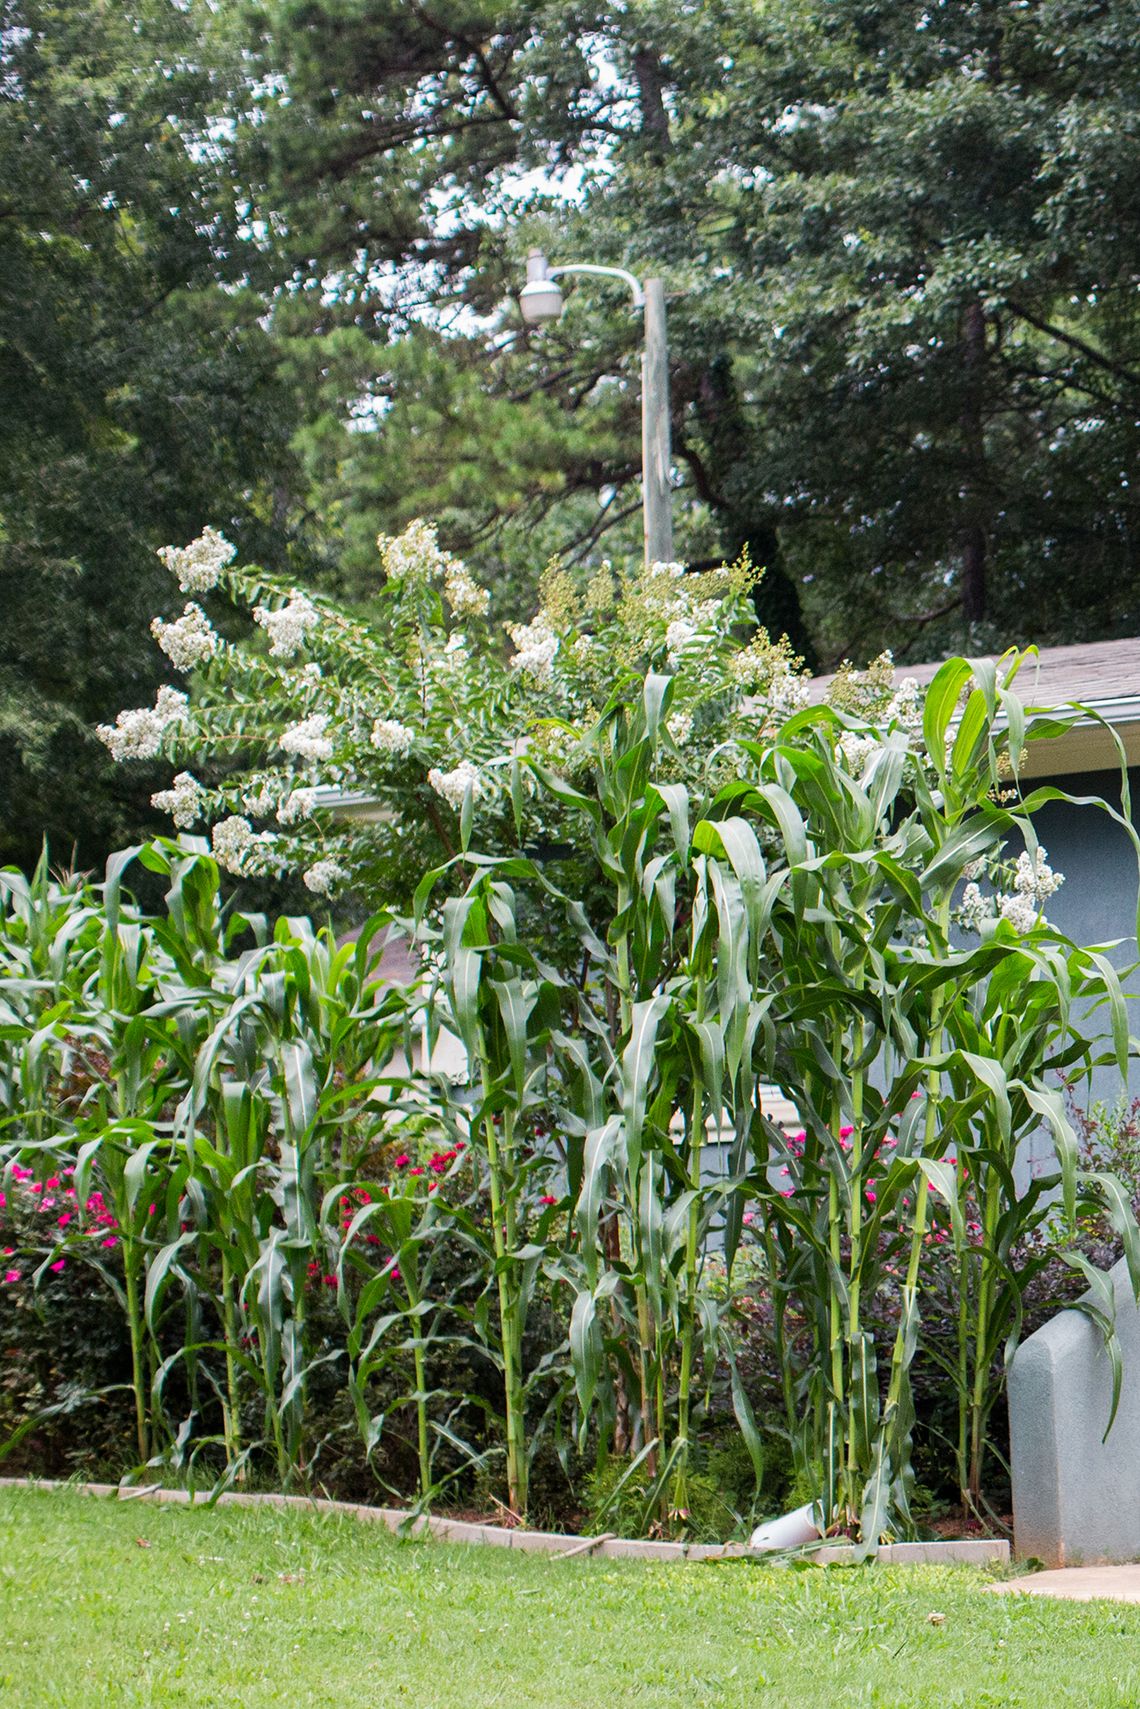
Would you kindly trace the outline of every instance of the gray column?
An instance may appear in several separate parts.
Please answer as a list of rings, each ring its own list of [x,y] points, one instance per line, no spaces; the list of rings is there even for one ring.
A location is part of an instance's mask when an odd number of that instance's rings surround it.
[[[671,454],[668,360],[664,287],[662,280],[656,278],[645,281],[644,329],[645,345],[642,361],[643,492],[646,563],[667,562],[673,559],[670,468]]]

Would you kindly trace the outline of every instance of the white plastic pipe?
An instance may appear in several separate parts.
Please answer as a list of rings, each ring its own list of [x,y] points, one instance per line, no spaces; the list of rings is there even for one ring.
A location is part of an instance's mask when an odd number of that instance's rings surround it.
[[[753,1532],[750,1542],[751,1549],[762,1551],[775,1551],[791,1549],[818,1540],[822,1534],[819,1522],[818,1508],[810,1503],[761,1525]]]

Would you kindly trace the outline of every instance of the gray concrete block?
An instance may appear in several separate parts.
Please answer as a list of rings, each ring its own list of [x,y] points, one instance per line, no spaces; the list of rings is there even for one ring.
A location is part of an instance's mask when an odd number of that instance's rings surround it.
[[[579,1543],[581,1539],[571,1535],[522,1529],[518,1529],[508,1533],[511,1547],[525,1552],[559,1554]]]
[[[1010,1547],[1007,1539],[952,1539],[911,1542],[897,1542],[880,1548],[877,1558],[880,1563],[892,1565],[934,1565],[967,1564],[981,1566],[1007,1564],[1010,1557]]]
[[[685,1556],[685,1544],[669,1542],[613,1538],[603,1543],[595,1554],[610,1558],[631,1558],[664,1561],[682,1561]]]
[[[1009,1372],[1009,1407],[1016,1554],[1039,1558],[1049,1567],[1129,1561],[1140,1557],[1140,1314],[1123,1261],[1111,1271],[1116,1305],[1116,1325],[1123,1358],[1123,1380],[1119,1409],[1111,1432],[1103,1439],[1110,1415],[1112,1383],[1111,1363],[1098,1330],[1081,1312],[1064,1310],[1018,1347]]]

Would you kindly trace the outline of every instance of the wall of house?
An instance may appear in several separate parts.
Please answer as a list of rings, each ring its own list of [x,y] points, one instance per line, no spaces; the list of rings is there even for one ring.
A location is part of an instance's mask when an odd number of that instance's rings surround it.
[[[1065,883],[1047,903],[1047,918],[1074,941],[1089,946],[1111,944],[1110,959],[1121,974],[1137,960],[1136,919],[1139,880],[1137,855],[1126,831],[1102,811],[1055,800],[1046,804],[1035,817],[1038,837],[1054,870],[1065,873]],[[1076,797],[1099,796],[1120,812],[1122,794],[1118,772],[1100,772],[1041,780]],[[1084,1106],[1101,1098],[1112,1103],[1123,1089],[1115,1065],[1097,1070],[1081,1090],[1077,1100]],[[1051,1162],[1051,1148],[1046,1134],[1038,1137],[1025,1160],[1026,1169]],[[1132,1033],[1140,1036],[1140,980],[1125,981],[1125,989],[1137,993],[1129,1001]],[[1140,770],[1128,772],[1133,819],[1140,823]],[[1133,1062],[1127,1092],[1140,1097],[1140,1062]]]

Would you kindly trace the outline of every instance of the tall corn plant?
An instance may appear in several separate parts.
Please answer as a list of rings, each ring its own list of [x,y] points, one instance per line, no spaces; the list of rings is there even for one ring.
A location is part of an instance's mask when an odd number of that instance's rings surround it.
[[[421,937],[431,946],[439,967],[434,1024],[442,1020],[463,1042],[469,1066],[471,1100],[462,1108],[450,1102],[450,1120],[465,1131],[467,1149],[487,1185],[486,1215],[465,1222],[465,1237],[482,1252],[497,1301],[497,1335],[489,1335],[490,1321],[484,1319],[488,1350],[503,1374],[506,1478],[510,1508],[521,1518],[527,1511],[530,1449],[526,1420],[530,1376],[524,1365],[524,1334],[545,1247],[531,1238],[529,1210],[548,1181],[552,1158],[536,1141],[535,1125],[549,1109],[548,1053],[551,1031],[558,1021],[560,976],[519,939],[512,876],[530,876],[534,866],[522,861],[475,864],[476,873],[464,896],[445,898],[435,930],[424,916],[438,874],[429,874],[418,892]]]
[[[535,939],[518,946],[515,907],[498,906],[503,954],[545,970],[548,1061],[526,1076],[520,1028],[509,1074],[501,1054],[510,1050],[506,990],[495,987],[491,1034],[474,1026],[475,976],[455,930],[444,936],[443,963],[455,1003],[462,985],[472,1014],[463,1032],[489,1108],[497,1088],[512,1083],[516,1104],[530,1086],[553,1101],[573,1213],[572,1241],[545,1256],[548,1274],[571,1291],[569,1338],[582,1440],[595,1423],[600,1443],[630,1458],[625,1478],[644,1468],[651,1486],[647,1511],[684,1512],[693,1440],[695,1386],[731,1348],[703,1276],[710,1232],[733,1188],[710,1188],[700,1171],[709,1122],[719,1131],[727,1094],[738,1126],[738,1154],[743,1157],[754,1099],[753,1040],[763,1012],[737,967],[725,976],[726,990],[743,999],[743,1012],[707,1001],[719,978],[709,932],[735,943],[745,892],[726,861],[711,863],[691,836],[689,791],[666,777],[673,745],[665,727],[672,689],[670,679],[651,675],[635,691],[626,683],[580,745],[581,789],[536,765],[536,787],[556,800],[578,833],[594,876],[584,899],[565,895],[534,861],[496,862],[490,873],[511,877],[530,894],[524,917],[570,934],[580,946],[576,978],[555,977],[537,955]],[[759,1471],[759,1441],[746,1395],[733,1370],[734,1401]],[[487,1139],[509,1159],[514,1128],[506,1108]],[[517,1017],[530,999],[521,991],[508,1005]],[[677,929],[687,910],[694,916],[691,931]],[[722,853],[719,832],[707,836]]]
[[[1048,1194],[1060,1189],[1070,1223],[1084,1191],[1110,1203],[1135,1265],[1135,1231],[1122,1195],[1110,1182],[1078,1178],[1075,1144],[1050,1074],[1104,1058],[1105,1042],[1090,1025],[1090,1008],[1106,1003],[1112,1016],[1110,1054],[1124,1071],[1128,1049],[1119,984],[1106,956],[1069,946],[1036,920],[1024,931],[996,918],[977,947],[965,947],[951,931],[956,889],[972,867],[1014,837],[1034,850],[1033,813],[1056,790],[1022,794],[1009,785],[1023,744],[1057,725],[1028,723],[1011,686],[1020,660],[1013,656],[1002,669],[955,660],[939,671],[926,698],[921,744],[899,727],[873,733],[826,707],[796,715],[773,746],[751,749],[760,780],[729,792],[733,808],[780,835],[785,871],[771,916],[770,946],[781,976],[770,1014],[769,1070],[800,1107],[805,1131],[798,1142],[760,1126],[756,1188],[777,1314],[793,1298],[811,1326],[812,1356],[804,1374],[809,1424],[800,1434],[803,1460],[817,1468],[820,1507],[828,1523],[860,1532],[866,1547],[907,1525],[912,1422],[910,1370],[921,1332],[921,1291],[935,1216],[942,1217],[961,1259],[960,1440],[978,1444],[993,1399],[990,1372],[1001,1336],[1017,1339],[1021,1285],[1009,1257],[1017,1241],[1041,1222]],[[1059,1169],[1020,1195],[1015,1186],[1014,1161],[1027,1136],[1044,1121],[1055,1139]],[[898,1326],[889,1346],[876,1346],[864,1310],[889,1276],[897,1289]],[[977,1254],[970,1259],[958,1181],[965,1168],[986,1209]],[[981,1460],[973,1451],[965,1492],[977,1495]],[[856,776],[844,740],[854,733],[861,744]],[[788,1390],[789,1424],[795,1431],[801,1395]],[[1103,1283],[1094,1310],[1111,1336]]]
[[[112,1232],[93,1240],[86,1213],[76,1215],[54,1250],[96,1265],[123,1311],[130,1339],[139,1459],[207,1448],[200,1417],[209,1391],[219,1400],[227,1475],[238,1474],[262,1438],[243,1439],[243,1414],[260,1409],[282,1482],[304,1472],[311,1456],[305,1437],[305,1394],[315,1355],[306,1342],[306,1290],[311,1268],[326,1271],[330,1248],[319,1215],[329,1190],[352,1177],[385,1137],[390,1116],[386,1067],[407,1037],[408,996],[381,985],[373,945],[374,922],[355,944],[342,945],[302,921],[280,921],[271,938],[261,921],[226,912],[220,905],[217,865],[190,842],[152,844],[139,858],[168,881],[165,913],[144,917],[120,888],[124,871],[137,850],[112,859],[104,886],[56,885],[42,870],[31,883],[6,873],[5,942],[25,964],[0,1045],[13,1110],[4,1136],[13,1153],[45,1175],[73,1167],[78,1207],[96,1204]],[[190,1397],[190,1417],[169,1419],[165,1400],[176,1372]]]

